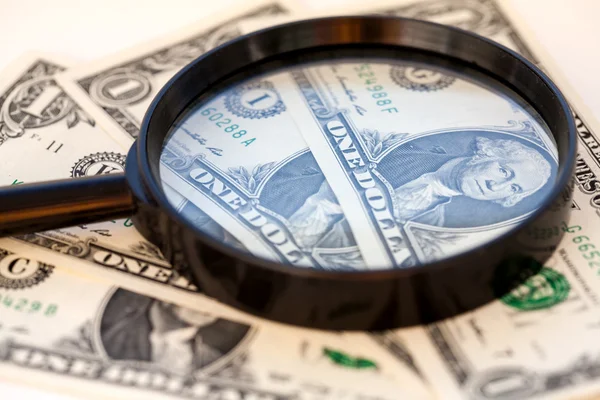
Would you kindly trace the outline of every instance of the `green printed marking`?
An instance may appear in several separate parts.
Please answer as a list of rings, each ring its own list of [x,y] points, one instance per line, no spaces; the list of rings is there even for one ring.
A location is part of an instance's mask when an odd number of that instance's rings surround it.
[[[564,275],[548,267],[543,267],[539,273],[529,278],[522,284],[506,295],[500,298],[503,303],[519,310],[526,311],[539,310],[549,308],[564,301],[567,298],[571,288],[569,283]]]
[[[19,179],[15,179],[12,183],[11,185],[17,185],[25,183],[22,181],[17,180]]]
[[[47,306],[44,312],[44,315],[49,317],[54,315],[56,314],[58,310],[58,306],[54,304],[51,304]]]
[[[597,275],[600,275],[600,250],[596,246],[588,236],[584,235],[569,236],[572,242],[577,245],[577,248],[581,257],[585,259],[580,265],[587,263],[588,267],[596,271]],[[569,226],[563,222],[563,231],[571,234],[575,234],[582,231],[582,227],[578,225]]]
[[[347,354],[340,351],[334,350],[327,348],[323,348],[323,354],[327,357],[334,363],[341,366],[350,368],[355,369],[365,369],[370,368],[379,369],[375,362],[368,359],[357,357],[353,357]]]
[[[378,80],[379,78],[371,68],[371,64],[366,63],[354,68],[359,78],[372,98],[374,103],[379,107],[380,111],[390,113],[398,113],[398,109],[392,104],[392,100],[388,98],[388,93]],[[361,115],[364,113],[356,109]],[[360,108],[364,110],[361,106]]]
[[[222,128],[223,132],[235,139],[241,140],[246,147],[257,139],[245,137],[247,130],[241,129],[241,126],[229,118],[224,117],[223,113],[219,112],[216,108],[210,107],[201,111],[200,114],[207,117],[209,121],[214,122],[217,127]],[[186,133],[196,139],[200,144],[205,145],[206,140],[201,137],[197,134],[188,131],[184,128],[182,128]],[[223,150],[218,148],[211,147],[207,147],[212,153],[218,156],[221,156]],[[265,95],[248,102],[252,105],[271,96]]]
[[[42,314],[47,317],[53,317],[57,312],[59,307],[55,304],[45,304],[39,301],[22,297],[13,297],[7,294],[0,294],[0,307],[12,310],[12,311],[30,314]]]

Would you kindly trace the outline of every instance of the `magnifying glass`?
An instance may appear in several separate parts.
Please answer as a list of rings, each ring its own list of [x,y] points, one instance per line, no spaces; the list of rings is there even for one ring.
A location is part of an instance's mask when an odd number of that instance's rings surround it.
[[[190,273],[201,291],[225,303],[267,319],[321,329],[382,329],[429,322],[475,308],[514,288],[545,261],[562,236],[561,225],[571,210],[571,178],[575,157],[575,126],[566,100],[550,79],[523,57],[487,39],[448,26],[397,17],[359,16],[323,18],[294,22],[254,32],[218,47],[186,66],[167,83],[154,100],[144,118],[139,138],[128,154],[125,173],[30,184],[1,189],[0,231],[6,236],[131,216],[137,229],[163,252],[172,265]]]

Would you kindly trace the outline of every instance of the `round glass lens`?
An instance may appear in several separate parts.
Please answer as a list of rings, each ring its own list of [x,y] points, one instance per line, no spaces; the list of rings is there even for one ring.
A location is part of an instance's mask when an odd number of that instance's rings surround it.
[[[391,57],[369,57],[361,56],[300,63],[257,72],[201,96],[180,115],[164,143],[159,174],[170,204],[198,229],[228,245],[263,258],[294,266],[334,270],[364,270],[415,267],[473,249],[507,232],[543,203],[552,188],[558,167],[557,149],[550,131],[536,112],[513,92],[477,72]]]

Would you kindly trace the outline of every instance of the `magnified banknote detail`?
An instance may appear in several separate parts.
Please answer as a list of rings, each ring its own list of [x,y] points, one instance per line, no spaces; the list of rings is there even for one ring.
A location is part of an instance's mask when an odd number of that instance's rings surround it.
[[[314,62],[276,70],[224,88],[216,95],[198,101],[177,121],[165,145],[161,162],[161,179],[169,186],[171,203],[177,195],[211,216],[219,226],[252,254],[293,265],[327,269],[404,268],[454,255],[482,244],[509,230],[540,205],[550,191],[557,169],[557,152],[549,131],[537,114],[516,96],[496,84],[426,64],[376,59],[368,62],[346,59],[327,62]]]

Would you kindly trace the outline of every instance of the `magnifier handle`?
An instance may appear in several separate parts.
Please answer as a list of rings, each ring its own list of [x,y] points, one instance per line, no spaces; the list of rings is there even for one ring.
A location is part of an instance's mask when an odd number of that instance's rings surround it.
[[[51,181],[11,186],[0,189],[0,237],[31,233],[127,217],[131,215],[135,209],[134,201],[126,180],[124,173],[119,173]]]

